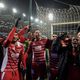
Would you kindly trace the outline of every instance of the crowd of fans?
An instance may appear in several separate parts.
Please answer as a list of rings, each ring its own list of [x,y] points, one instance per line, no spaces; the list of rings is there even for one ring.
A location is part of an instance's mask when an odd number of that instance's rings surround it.
[[[42,36],[41,32],[39,30],[35,30],[33,33],[29,31],[30,26],[24,26],[24,28],[19,30],[20,31],[16,32],[18,28],[17,29],[17,25],[15,25],[10,32],[7,37],[0,35],[0,80],[38,80],[36,79],[41,80],[80,80],[80,29],[78,29],[78,33],[77,31],[76,36],[72,37],[69,34],[61,32],[60,35],[53,34],[51,39],[49,39],[46,37]],[[27,37],[24,36],[24,34],[27,34]]]

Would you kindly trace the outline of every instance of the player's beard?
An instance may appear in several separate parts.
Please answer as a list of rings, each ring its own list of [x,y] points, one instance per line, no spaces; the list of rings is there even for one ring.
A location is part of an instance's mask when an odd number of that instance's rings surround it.
[[[37,35],[35,39],[38,41],[40,40],[40,35],[38,35],[38,37]]]

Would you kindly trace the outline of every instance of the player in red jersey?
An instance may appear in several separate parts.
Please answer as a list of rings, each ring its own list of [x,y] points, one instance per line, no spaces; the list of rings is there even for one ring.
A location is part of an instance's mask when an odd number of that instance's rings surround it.
[[[21,43],[19,42],[23,40],[24,39],[20,37],[26,32],[24,31],[28,29],[27,25],[26,28],[25,26],[23,30],[22,28],[18,34],[17,35],[16,30],[18,28],[14,27],[13,27],[7,38],[4,42],[3,44],[4,48],[4,57],[1,69],[2,75],[1,76],[1,80],[20,80],[20,78],[18,68],[18,63],[20,60],[22,64],[25,65],[26,68],[26,64],[23,63],[25,63],[24,60],[24,45]],[[18,23],[19,22],[15,23],[18,24]]]
[[[1,70],[2,73],[1,80],[11,80],[9,79],[14,80],[20,80],[19,74],[18,71],[18,63],[21,56],[21,60],[22,60],[24,53],[24,48],[23,44],[21,44],[18,40],[19,38],[17,33],[15,33],[16,31],[16,27],[13,27],[13,28],[9,34],[7,38],[4,42],[3,44],[4,48],[4,55],[5,53],[4,57]]]
[[[36,80],[39,76],[40,80],[44,80],[47,76],[46,73],[47,75],[46,64],[45,51],[46,48],[50,48],[51,42],[51,40],[46,39],[42,39],[41,36],[41,34],[39,30],[36,30],[34,33],[34,41],[32,42],[31,43],[27,52],[28,54],[32,54],[32,80]]]

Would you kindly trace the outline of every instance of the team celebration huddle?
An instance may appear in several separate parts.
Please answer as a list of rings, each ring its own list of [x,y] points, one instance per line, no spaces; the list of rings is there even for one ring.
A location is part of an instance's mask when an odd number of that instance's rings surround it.
[[[0,69],[0,80],[47,80],[45,79],[52,80],[80,80],[80,26],[78,29],[75,37],[71,37],[68,33],[63,33],[65,32],[60,33],[60,35],[53,34],[50,40],[46,37],[42,36],[41,32],[39,30],[35,30],[33,33],[29,31],[31,26],[25,26],[21,29],[18,32],[17,29],[19,27],[17,27],[19,19],[18,19],[15,25],[16,26],[13,26],[7,37],[0,35]],[[29,35],[26,37],[25,38],[24,34],[25,34]]]
[[[0,80],[80,80],[80,0],[0,0]]]

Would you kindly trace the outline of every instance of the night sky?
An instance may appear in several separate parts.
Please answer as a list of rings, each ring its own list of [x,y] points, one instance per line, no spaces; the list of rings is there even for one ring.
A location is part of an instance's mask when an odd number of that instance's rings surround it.
[[[61,2],[67,3],[69,4],[80,5],[80,0],[36,0],[34,1],[37,1],[38,5],[41,6],[45,7],[58,8],[67,8],[68,6],[62,3]],[[12,8],[14,7],[17,8],[20,13],[24,13],[23,12],[27,14],[28,16],[29,12],[29,1],[31,0],[3,0],[4,2],[7,6],[7,7]],[[36,10],[35,2],[33,1],[33,16],[35,14]],[[58,1],[62,1],[60,2]]]

